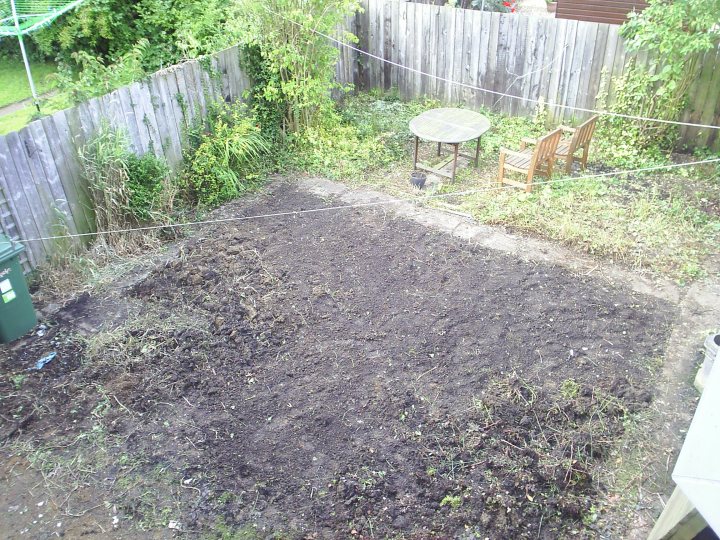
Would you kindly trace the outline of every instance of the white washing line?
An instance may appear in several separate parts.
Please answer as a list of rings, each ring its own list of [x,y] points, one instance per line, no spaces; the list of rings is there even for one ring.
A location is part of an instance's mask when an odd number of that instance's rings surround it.
[[[711,129],[720,129],[720,126],[714,125],[693,123],[661,119],[617,113],[609,111],[590,109],[566,105],[549,103],[541,100],[508,94],[483,88],[425,72],[375,55],[317,30],[306,26],[271,10],[263,5],[268,12],[289,22],[323,37],[339,45],[380,61],[414,73],[433,78],[437,80],[474,90],[485,92],[503,97],[520,100],[527,102],[565,109],[613,117],[691,127]]]
[[[318,208],[303,210],[297,210],[247,216],[239,216],[226,218],[162,225],[158,225],[85,233],[60,235],[21,240],[17,241],[23,243],[104,235],[174,228],[190,227],[203,225],[245,221],[281,217],[285,217],[352,209],[406,203],[416,203],[434,199],[516,189],[514,186],[504,185],[485,188],[422,196],[414,199],[396,199]],[[720,163],[720,158],[699,161],[659,166],[655,166],[623,171],[608,172],[589,175],[534,182],[532,186],[554,184],[645,172],[714,163]]]

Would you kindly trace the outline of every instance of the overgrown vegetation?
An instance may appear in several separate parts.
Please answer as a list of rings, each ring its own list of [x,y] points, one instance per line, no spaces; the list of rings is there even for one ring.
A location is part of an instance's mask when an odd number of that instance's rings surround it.
[[[720,200],[720,167],[709,166],[627,176],[597,178],[538,186],[530,195],[512,190],[496,190],[497,155],[500,145],[516,149],[522,137],[535,137],[546,131],[542,107],[534,119],[508,117],[486,110],[480,111],[491,120],[492,130],[483,136],[480,169],[464,168],[459,173],[457,187],[442,183],[433,189],[444,197],[430,203],[470,213],[481,222],[507,226],[560,241],[596,256],[613,260],[640,270],[648,269],[684,282],[704,275],[703,260],[720,238],[720,214],[714,201]],[[307,144],[293,164],[298,168],[353,183],[367,183],[406,197],[416,194],[408,181],[411,170],[412,137],[407,126],[408,120],[423,110],[437,106],[433,101],[402,102],[393,94],[383,96],[376,93],[346,97],[338,116],[339,125],[332,133],[343,134],[339,141],[317,131],[311,145]],[[616,143],[611,130],[600,129],[593,142],[589,174],[615,166],[624,168],[669,164],[669,158],[659,150],[643,153]],[[434,145],[421,145],[421,159],[437,163]],[[464,197],[450,197],[453,190],[479,189],[478,193]],[[474,145],[468,144],[466,150],[472,153]]]
[[[54,112],[140,79],[145,75],[183,60],[215,52],[237,42],[238,36],[233,30],[234,24],[228,24],[233,3],[219,0],[172,2],[161,0],[88,0],[79,7],[58,18],[53,24],[29,35],[27,43],[34,66],[44,66],[48,60],[56,63],[58,72],[50,84],[56,86],[60,94],[42,102],[42,114]],[[0,133],[18,129],[36,117],[34,109],[29,107],[0,120]],[[22,68],[16,40],[3,39],[0,45],[0,57]],[[47,87],[44,78],[38,78],[41,87]],[[15,83],[4,81],[11,88]]]
[[[716,47],[720,41],[720,27],[717,22],[720,11],[720,0],[650,0],[648,8],[639,13],[631,13],[629,21],[620,29],[629,51],[637,56],[617,81],[611,110],[623,114],[674,121],[679,119],[686,105],[689,92],[699,73],[702,55]],[[615,141],[624,141],[641,149],[672,149],[676,142],[677,126],[645,120],[630,121],[626,119],[616,118],[604,121]]]
[[[220,0],[190,0],[182,2],[168,2],[164,0],[90,0],[60,18],[53,24],[31,35],[38,52],[76,69],[81,68],[82,59],[75,54],[81,52],[104,64],[113,62],[137,48],[139,43],[146,41],[141,57],[141,65],[150,72],[184,59],[210,53],[231,44],[234,38],[226,24],[231,3]]]
[[[242,0],[237,3],[237,33],[240,37],[240,44],[251,54],[257,55],[254,61],[256,81],[260,83],[254,90],[255,100],[278,107],[282,112],[280,129],[284,133],[302,134],[307,128],[316,128],[332,120],[332,103],[330,90],[337,86],[334,82],[334,68],[339,52],[323,35],[336,35],[344,20],[359,8],[358,0],[341,0],[331,3],[321,0],[270,0],[262,3],[251,0]],[[340,38],[346,41],[352,41],[356,39],[350,32],[343,32]]]
[[[207,121],[190,128],[184,168],[173,181],[166,166],[151,155],[138,159],[129,152],[125,138],[116,133],[104,132],[87,150],[84,161],[98,211],[98,230],[122,229],[131,223],[168,222],[176,199],[208,209],[260,186],[270,172],[281,169],[308,172],[347,182],[372,184],[406,197],[416,194],[408,182],[413,139],[408,127],[409,119],[439,104],[433,100],[401,101],[396,93],[347,95],[339,107],[326,110],[321,123],[305,126],[301,132],[281,134],[278,111],[265,100],[253,100],[252,112],[244,104],[218,104],[212,107]],[[620,262],[640,270],[647,269],[683,282],[704,276],[703,261],[713,245],[720,241],[720,218],[716,202],[720,197],[720,168],[711,166],[641,175],[595,178],[537,186],[531,194],[494,189],[499,146],[517,147],[523,137],[535,137],[546,131],[544,111],[541,106],[535,118],[506,117],[484,109],[494,128],[483,137],[480,169],[460,169],[457,187],[442,183],[430,189],[443,197],[428,203],[453,207],[485,223],[503,225],[566,243],[592,255]],[[661,151],[641,154],[613,141],[612,130],[600,129],[594,140],[589,173],[609,166],[638,167],[669,163]],[[433,145],[423,145],[421,159],[437,162]],[[452,191],[477,189],[477,193],[453,198]],[[474,151],[472,143],[465,150]]]
[[[186,169],[183,174],[183,184],[187,190],[186,194],[188,199],[206,206],[213,206],[232,199],[256,185],[261,178],[261,173],[269,171],[272,164],[269,158],[271,144],[266,138],[253,118],[248,114],[245,106],[239,102],[231,105],[217,104],[210,115],[207,129],[197,129],[191,138],[195,143],[188,152]]]
[[[99,132],[79,153],[84,175],[87,180],[93,202],[96,230],[101,231],[115,231],[149,222],[160,223],[170,221],[177,188],[165,163],[150,152],[138,158],[130,149],[127,137],[124,133],[104,125]],[[122,235],[107,235],[103,237],[111,244]]]
[[[142,39],[129,51],[109,61],[92,55],[85,51],[72,52],[72,57],[77,66],[74,70],[67,64],[61,64],[60,68],[55,76],[58,88],[63,92],[68,102],[74,104],[80,103],[92,97],[106,94],[116,88],[130,84],[144,75],[143,56],[148,46],[148,40]]]

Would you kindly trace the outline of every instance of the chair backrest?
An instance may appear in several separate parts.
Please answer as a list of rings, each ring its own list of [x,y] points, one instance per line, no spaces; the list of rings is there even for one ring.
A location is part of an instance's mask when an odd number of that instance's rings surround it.
[[[570,143],[570,147],[569,150],[571,155],[577,149],[584,146],[590,142],[592,138],[598,117],[599,116],[595,115],[579,126],[574,133]]]
[[[554,159],[555,154],[557,147],[562,135],[562,129],[557,129],[538,139],[536,144],[530,166],[531,171],[535,169],[535,167],[544,163],[549,159]]]

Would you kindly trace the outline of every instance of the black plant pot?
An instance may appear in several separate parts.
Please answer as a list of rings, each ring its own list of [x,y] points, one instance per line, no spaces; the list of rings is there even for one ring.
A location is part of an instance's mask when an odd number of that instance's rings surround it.
[[[415,171],[411,173],[410,181],[412,185],[420,189],[424,187],[427,177],[425,173],[419,171]]]

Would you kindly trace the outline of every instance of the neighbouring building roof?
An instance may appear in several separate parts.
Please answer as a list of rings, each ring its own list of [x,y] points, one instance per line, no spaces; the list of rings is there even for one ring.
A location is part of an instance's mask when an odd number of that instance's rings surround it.
[[[556,17],[561,18],[615,24],[622,24],[627,20],[627,16],[630,12],[635,11],[640,12],[649,4],[643,0],[558,0],[557,4]]]

